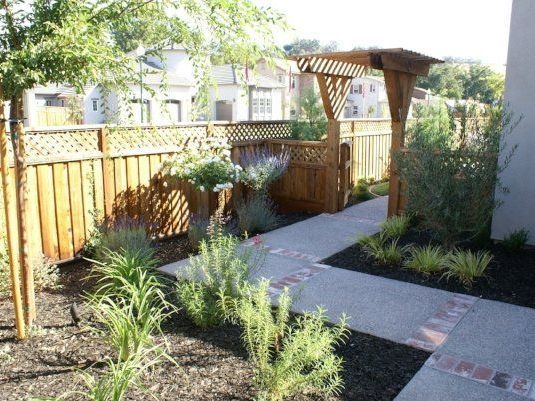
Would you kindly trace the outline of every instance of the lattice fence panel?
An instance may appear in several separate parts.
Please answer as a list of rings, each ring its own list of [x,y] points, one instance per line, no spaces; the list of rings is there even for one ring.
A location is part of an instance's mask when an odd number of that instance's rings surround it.
[[[246,122],[222,125],[216,124],[214,127],[216,133],[221,133],[229,138],[231,142],[249,141],[269,139],[283,139],[291,137],[291,126],[289,121],[270,121],[268,122]]]
[[[98,144],[98,140],[99,129],[67,129],[69,130],[45,131],[27,131],[25,137],[25,147],[28,163],[51,162],[49,161],[59,162],[64,160],[97,158],[101,156]],[[8,149],[10,161],[13,162],[13,152],[10,145]]]
[[[205,125],[199,126],[170,126],[148,127],[130,127],[110,128],[108,135],[108,146],[109,152],[113,155],[126,155],[130,154],[155,152],[160,153],[179,151],[190,144],[200,144],[206,138],[207,130]]]

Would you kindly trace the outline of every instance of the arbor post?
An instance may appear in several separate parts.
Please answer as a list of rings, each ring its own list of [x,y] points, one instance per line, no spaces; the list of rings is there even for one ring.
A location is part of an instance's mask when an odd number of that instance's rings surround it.
[[[20,272],[20,265],[16,250],[18,247],[17,239],[15,233],[15,229],[17,222],[13,220],[13,216],[10,212],[12,208],[10,195],[11,191],[10,187],[11,185],[9,173],[8,144],[6,129],[5,109],[1,85],[0,88],[0,163],[2,183],[2,192],[4,208],[7,248],[9,259],[11,286],[11,290],[15,315],[15,326],[18,339],[25,339],[27,335],[25,325],[23,306],[23,302],[21,293]]]
[[[407,117],[417,76],[411,73],[387,69],[385,67],[384,71],[385,84],[388,98],[391,117],[392,138],[391,145],[390,170],[390,182],[388,208],[388,216],[399,214],[404,209],[405,205],[399,173],[396,158],[399,151],[405,144],[405,129]]]

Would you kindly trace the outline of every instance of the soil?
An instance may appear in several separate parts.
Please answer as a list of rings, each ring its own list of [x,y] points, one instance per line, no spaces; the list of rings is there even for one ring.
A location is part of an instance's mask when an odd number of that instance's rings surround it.
[[[92,323],[80,294],[91,288],[91,282],[85,279],[91,266],[85,260],[61,266],[61,289],[39,293],[37,299],[39,326],[28,341],[18,342],[14,339],[12,304],[9,299],[0,300],[0,400],[26,400],[32,397],[58,396],[68,391],[84,390],[79,370],[97,375],[106,369],[105,358],[114,355],[104,338],[87,329]],[[193,326],[183,313],[179,312],[163,327],[170,354],[179,366],[164,361],[143,378],[148,391],[162,401],[190,401],[251,400],[256,395],[252,384],[253,370],[241,341],[239,328],[231,325],[208,330],[201,330]],[[426,352],[360,333],[351,332],[348,340],[337,351],[345,360],[343,375],[345,387],[342,393],[330,400],[391,401],[420,368],[428,356]],[[187,256],[189,250],[185,235],[158,243],[158,255],[163,262]],[[77,303],[83,320],[79,328],[72,324],[69,310],[73,301]],[[142,400],[153,399],[141,391],[128,394],[128,400]],[[321,399],[311,395],[299,395],[293,401],[317,400]],[[83,399],[79,395],[68,399]]]
[[[359,245],[355,244],[326,259],[322,262],[337,267],[430,287],[451,291],[528,307],[535,308],[535,298],[534,294],[535,282],[535,248],[527,248],[519,252],[509,253],[501,244],[491,244],[486,249],[493,255],[493,259],[488,268],[484,277],[477,278],[471,287],[467,287],[453,278],[447,279],[438,274],[427,276],[411,270],[405,269],[399,265],[381,265],[376,263],[365,254]],[[435,242],[429,232],[419,231],[413,229],[399,239],[399,245],[425,245]],[[473,244],[465,244],[460,247],[476,251],[483,249]]]

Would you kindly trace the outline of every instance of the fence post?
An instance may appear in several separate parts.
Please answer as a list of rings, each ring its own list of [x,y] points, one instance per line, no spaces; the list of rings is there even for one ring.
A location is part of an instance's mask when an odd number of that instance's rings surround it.
[[[104,195],[104,217],[106,221],[112,218],[115,194],[114,181],[114,171],[112,163],[113,163],[109,155],[108,136],[108,130],[106,127],[102,127],[99,131],[98,136],[98,144],[99,150],[102,154],[102,163]]]
[[[20,266],[19,261],[14,253],[17,246],[14,236],[14,228],[17,223],[12,220],[11,210],[10,187],[9,167],[8,158],[8,143],[6,130],[4,110],[4,102],[2,96],[0,86],[0,161],[2,184],[2,191],[4,207],[7,246],[9,258],[11,285],[12,296],[15,315],[15,325],[18,339],[24,339],[27,335],[25,325],[20,282]]]
[[[341,210],[345,207],[349,196],[351,180],[351,176],[350,172],[348,172],[351,167],[351,160],[350,143],[345,142],[340,145],[339,181],[338,204],[338,209]]]

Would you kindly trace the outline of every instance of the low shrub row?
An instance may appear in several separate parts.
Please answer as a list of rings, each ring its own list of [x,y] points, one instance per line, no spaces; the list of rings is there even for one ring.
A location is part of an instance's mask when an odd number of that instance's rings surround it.
[[[484,276],[486,270],[493,258],[489,251],[482,251],[474,252],[457,248],[448,251],[437,245],[418,246],[410,245],[399,245],[399,238],[409,231],[411,218],[403,215],[390,217],[382,224],[380,234],[359,238],[358,243],[366,254],[380,264],[398,265],[408,269],[414,270],[425,275],[440,274],[447,279],[454,278],[466,286],[471,286],[476,278]]]

